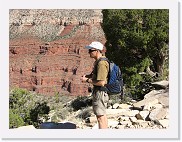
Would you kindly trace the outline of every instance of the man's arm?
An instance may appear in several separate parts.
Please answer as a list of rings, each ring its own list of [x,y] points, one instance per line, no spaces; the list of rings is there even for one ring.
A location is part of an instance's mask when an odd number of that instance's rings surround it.
[[[104,86],[106,83],[106,81],[105,81],[107,77],[108,73],[108,62],[106,61],[101,61],[98,63],[97,72],[97,78],[98,79],[94,80],[93,79],[86,76],[87,75],[82,76],[81,80],[83,81],[81,82],[87,82],[92,84],[96,86]]]
[[[104,86],[106,82],[102,80],[92,80],[91,78],[87,78],[85,75],[81,77],[82,82],[87,82],[97,86]]]
[[[105,81],[101,80],[97,80],[95,81],[89,78],[88,77],[87,82],[92,84],[96,86],[103,86],[107,83]]]

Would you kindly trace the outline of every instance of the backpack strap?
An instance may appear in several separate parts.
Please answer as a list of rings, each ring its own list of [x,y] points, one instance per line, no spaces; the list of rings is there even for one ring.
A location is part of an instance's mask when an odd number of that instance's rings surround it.
[[[99,58],[96,62],[94,66],[94,69],[96,67],[97,68],[99,62],[102,61],[107,61],[109,63],[111,62],[107,59],[109,58],[104,57],[100,57],[102,58]]]
[[[107,63],[111,62],[107,59],[109,58],[104,57],[100,57],[96,62],[95,66],[97,66],[100,61],[104,61],[102,60],[109,62]]]
[[[107,59],[109,58],[103,57],[102,57],[100,58],[99,59],[97,64],[101,61],[103,60],[108,62],[109,63],[111,62]]]

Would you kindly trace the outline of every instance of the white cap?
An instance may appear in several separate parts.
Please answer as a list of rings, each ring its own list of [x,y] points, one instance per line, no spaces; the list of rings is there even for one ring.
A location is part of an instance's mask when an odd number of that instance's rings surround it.
[[[95,41],[90,44],[91,45],[85,46],[85,48],[90,49],[95,48],[93,49],[103,50],[103,44],[99,42]]]

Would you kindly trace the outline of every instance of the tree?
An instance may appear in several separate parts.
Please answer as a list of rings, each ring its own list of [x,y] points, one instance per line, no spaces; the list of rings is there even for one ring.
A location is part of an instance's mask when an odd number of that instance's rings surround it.
[[[130,86],[135,86],[139,85],[142,81],[146,81],[146,75],[145,77],[140,73],[154,72],[155,75],[156,71],[162,78],[164,75],[164,66],[167,58],[168,60],[168,54],[169,32],[169,10],[165,9],[143,9],[125,10],[127,9],[122,10],[114,9],[116,10],[108,9],[106,10],[102,10],[103,16],[103,20],[102,27],[106,37],[106,45],[105,43],[107,49],[106,56],[120,66],[123,73],[123,77],[126,85],[132,87]]]

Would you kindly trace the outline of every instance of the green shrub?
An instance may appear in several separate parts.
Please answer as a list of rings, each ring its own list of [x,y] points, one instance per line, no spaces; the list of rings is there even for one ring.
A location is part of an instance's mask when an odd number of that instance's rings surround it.
[[[24,105],[26,103],[27,99],[26,97],[30,94],[29,93],[27,90],[19,88],[17,88],[13,89],[10,93],[9,100],[9,107],[12,108],[17,108]]]
[[[109,99],[111,102],[111,104],[120,103],[121,103],[122,97],[121,99],[121,94],[118,94],[114,95],[110,95]]]
[[[78,110],[84,108],[91,105],[92,103],[90,98],[89,100],[87,96],[78,96],[76,99],[71,102],[71,107],[75,110],[73,111]]]
[[[11,108],[9,111],[9,128],[17,128],[24,125],[24,121],[20,115],[15,113],[15,110],[14,112]]]
[[[25,125],[33,125],[36,127],[38,127],[39,123],[42,123],[39,121],[39,117],[47,117],[47,113],[48,114],[50,109],[46,102],[39,98],[42,97],[43,99],[43,96],[38,95],[34,95],[26,90],[24,89],[19,88],[15,88],[10,91],[9,100],[9,110],[10,108],[9,117],[9,127],[12,128],[13,128]]]

